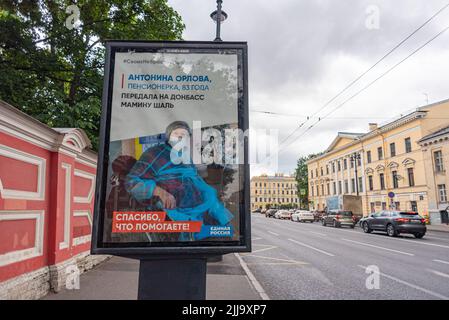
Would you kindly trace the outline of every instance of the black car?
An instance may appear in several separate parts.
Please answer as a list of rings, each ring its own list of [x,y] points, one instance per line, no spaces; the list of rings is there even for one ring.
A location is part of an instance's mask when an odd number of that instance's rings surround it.
[[[417,238],[422,238],[425,234],[427,232],[425,219],[416,212],[394,211],[381,211],[373,214],[360,220],[360,224],[365,233],[370,233],[373,231],[385,231],[389,236],[393,237],[397,236],[401,233],[407,233],[412,234]]]

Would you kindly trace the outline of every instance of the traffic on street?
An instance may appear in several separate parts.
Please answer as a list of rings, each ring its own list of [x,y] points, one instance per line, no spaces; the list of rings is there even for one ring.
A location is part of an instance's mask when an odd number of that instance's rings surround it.
[[[323,226],[322,223],[299,223],[284,219],[271,219],[260,213],[253,213],[252,218],[253,252],[240,255],[270,299],[347,299],[352,300],[393,299],[449,299],[449,233],[428,231],[422,239],[416,239],[413,235],[401,234],[396,237],[390,237],[384,232],[365,233],[358,225],[353,229],[346,227]]]

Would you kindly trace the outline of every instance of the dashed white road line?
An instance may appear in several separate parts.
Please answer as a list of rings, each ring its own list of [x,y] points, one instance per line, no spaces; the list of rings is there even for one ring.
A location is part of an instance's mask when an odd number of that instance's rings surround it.
[[[410,283],[405,281],[386,274],[379,272],[380,275],[387,278],[407,286],[412,288],[423,292],[443,300],[449,300],[449,297],[445,296],[427,289],[421,287]],[[366,266],[358,265],[359,267],[364,269],[365,271],[367,267]]]
[[[430,269],[426,269],[430,272],[434,274],[445,278],[449,278],[449,274],[448,274],[434,270]]]
[[[334,257],[335,255],[325,251],[311,246],[298,241],[293,239],[287,239],[290,241],[300,245],[308,248],[321,253],[329,256]]]
[[[414,256],[414,254],[397,250],[392,249],[384,247],[373,245],[368,243],[351,240],[343,238],[340,239],[347,242],[349,242],[362,245],[364,246],[371,247],[387,251],[401,254],[410,256]]]
[[[318,235],[327,237],[327,235],[322,233],[311,231],[309,231],[310,233]]]
[[[448,264],[449,266],[449,262],[447,261],[436,259],[435,259],[432,261],[444,264]]]
[[[279,234],[268,230],[267,232],[273,235],[278,236],[279,236]]]
[[[270,300],[270,299],[266,293],[263,288],[253,274],[248,267],[246,263],[240,256],[238,253],[234,253],[235,257],[236,256],[245,272],[251,283],[260,296],[262,300]]]

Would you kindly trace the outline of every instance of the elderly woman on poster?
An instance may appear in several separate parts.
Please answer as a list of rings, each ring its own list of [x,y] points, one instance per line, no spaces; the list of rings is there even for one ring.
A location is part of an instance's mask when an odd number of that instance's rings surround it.
[[[207,184],[199,175],[195,165],[188,161],[173,161],[173,158],[186,157],[182,153],[180,141],[190,140],[191,130],[187,123],[180,121],[175,121],[166,128],[166,141],[146,150],[127,175],[126,184],[127,191],[140,203],[149,205],[153,197],[157,197],[159,209],[166,211],[168,218],[174,221],[204,221],[206,216],[211,217],[215,224],[221,226],[228,226],[233,219],[233,215],[219,200],[215,189]],[[209,226],[203,224],[200,233],[181,233],[178,241],[192,241],[211,237]]]

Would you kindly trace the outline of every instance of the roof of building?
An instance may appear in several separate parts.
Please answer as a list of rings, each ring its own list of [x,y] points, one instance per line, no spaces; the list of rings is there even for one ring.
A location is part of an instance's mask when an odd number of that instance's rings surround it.
[[[444,100],[440,101],[420,107],[416,108],[416,110],[403,116],[380,127],[376,129],[366,133],[361,134],[353,133],[345,133],[339,132],[336,137],[331,144],[322,155],[313,158],[307,161],[306,163],[314,162],[315,161],[326,156],[333,151],[342,149],[347,147],[355,143],[372,137],[380,133],[386,132],[406,123],[411,121],[425,117],[426,113],[429,108],[449,102],[449,98]],[[332,149],[337,145],[338,141],[343,138],[347,138],[355,140],[337,149]]]
[[[417,142],[423,142],[429,140],[434,139],[441,136],[448,134],[449,134],[449,126],[446,127],[441,129],[440,129],[430,134],[425,136]]]

